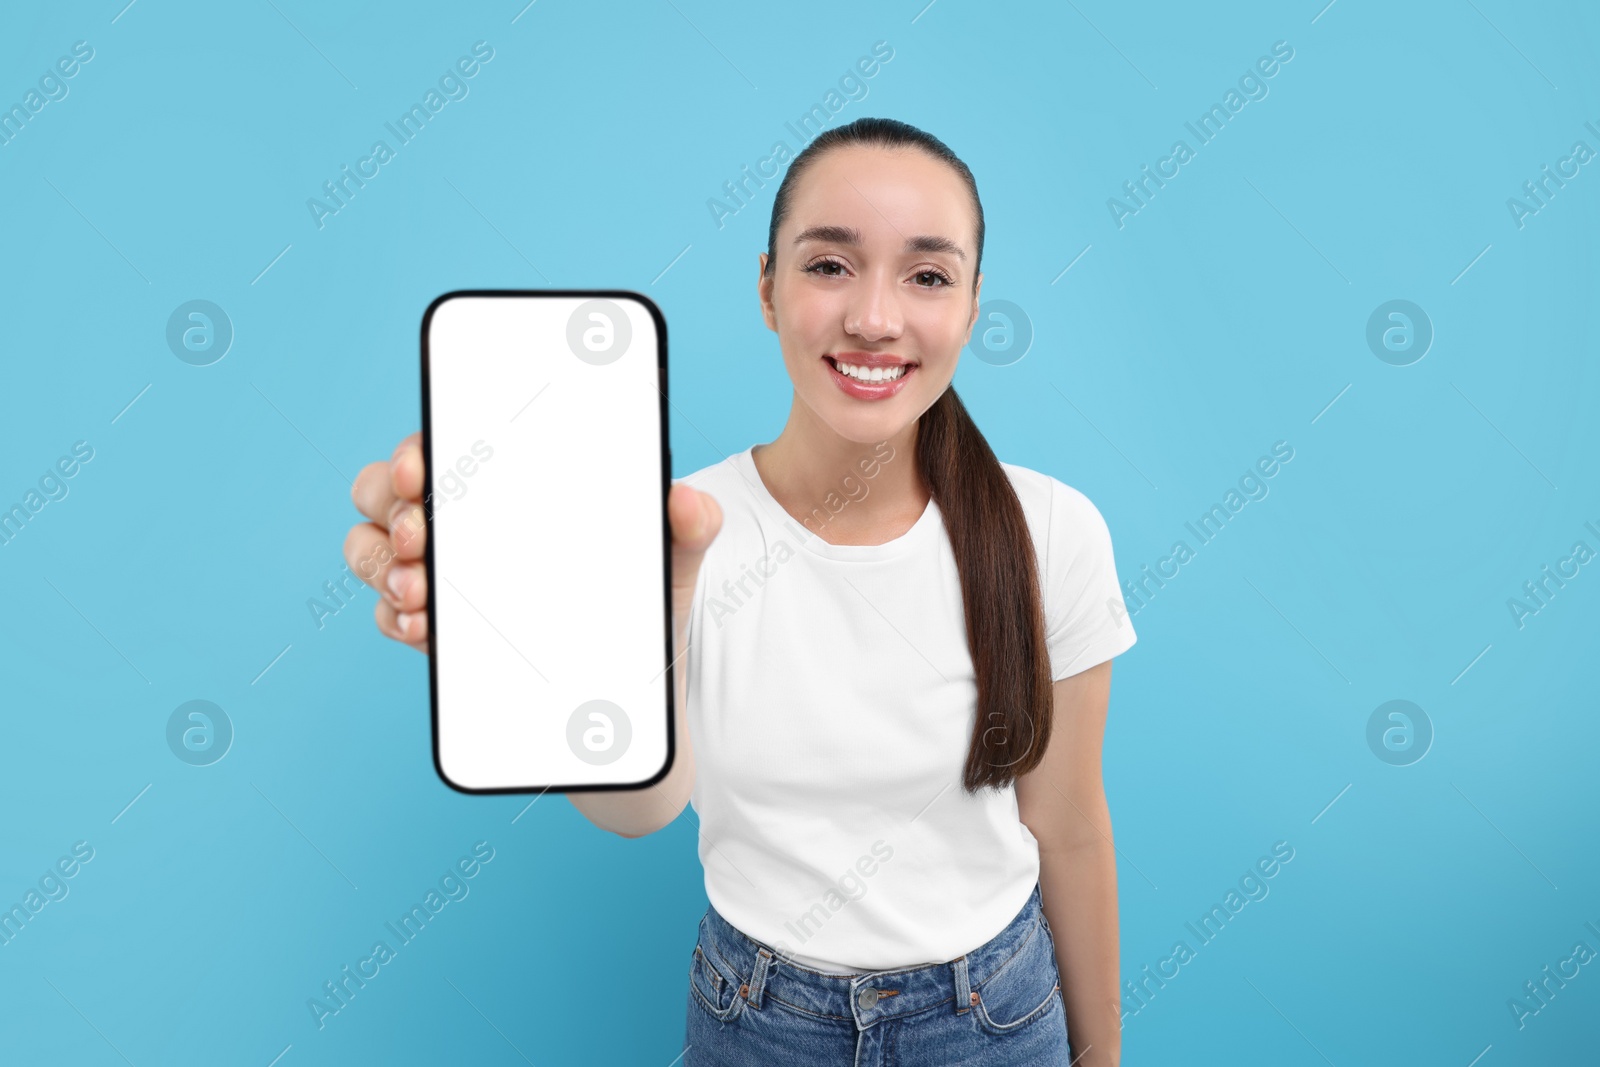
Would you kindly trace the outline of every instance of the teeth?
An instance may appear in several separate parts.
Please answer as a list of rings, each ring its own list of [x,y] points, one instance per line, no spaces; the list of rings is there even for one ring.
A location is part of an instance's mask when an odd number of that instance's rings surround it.
[[[905,366],[867,368],[835,361],[835,366],[842,373],[865,382],[892,381],[902,377],[906,370]]]

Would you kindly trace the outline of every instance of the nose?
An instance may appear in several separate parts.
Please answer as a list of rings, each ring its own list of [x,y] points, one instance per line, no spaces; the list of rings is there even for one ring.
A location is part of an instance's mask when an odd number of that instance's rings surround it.
[[[873,271],[857,286],[846,324],[847,331],[869,342],[898,337],[903,327],[895,278],[882,271]]]

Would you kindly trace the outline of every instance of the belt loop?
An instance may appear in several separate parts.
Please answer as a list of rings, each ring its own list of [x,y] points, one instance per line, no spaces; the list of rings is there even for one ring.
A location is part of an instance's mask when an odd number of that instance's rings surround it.
[[[763,947],[758,950],[754,971],[747,986],[748,992],[746,998],[748,1003],[753,1007],[759,1009],[762,1005],[762,996],[773,955],[767,948]]]
[[[968,966],[966,955],[962,955],[952,962],[955,982],[955,996],[956,1014],[963,1014],[971,1008],[971,993],[969,985]]]

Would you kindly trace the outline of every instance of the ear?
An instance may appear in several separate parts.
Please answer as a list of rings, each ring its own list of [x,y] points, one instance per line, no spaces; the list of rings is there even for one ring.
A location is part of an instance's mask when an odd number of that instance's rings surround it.
[[[764,252],[759,254],[758,263],[758,297],[761,307],[763,319],[770,330],[778,332],[775,307],[772,300],[775,278],[767,275],[766,270],[769,255]]]
[[[977,276],[972,301],[971,312],[967,330],[963,342],[963,348],[970,342],[971,333],[978,317],[981,300],[981,289],[984,276],[981,271]]]

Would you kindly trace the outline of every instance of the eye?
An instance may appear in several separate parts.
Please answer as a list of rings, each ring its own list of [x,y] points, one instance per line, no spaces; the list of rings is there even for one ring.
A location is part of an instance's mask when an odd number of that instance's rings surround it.
[[[946,287],[955,284],[949,275],[937,268],[928,268],[917,272],[913,276],[917,281],[917,287],[928,288]],[[827,277],[839,277],[847,270],[842,263],[830,258],[824,258],[807,265],[801,269],[805,272]],[[827,268],[836,268],[837,272],[826,269]],[[932,278],[931,282],[923,281]]]
[[[803,271],[829,277],[836,277],[839,275],[821,270],[826,267],[837,267],[841,273],[844,269],[844,265],[833,259],[823,259],[804,266]]]

